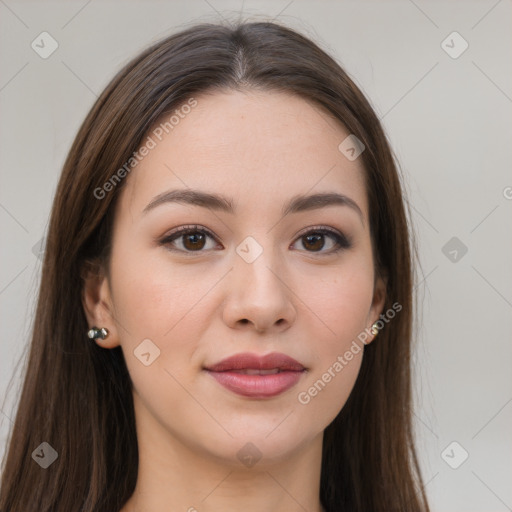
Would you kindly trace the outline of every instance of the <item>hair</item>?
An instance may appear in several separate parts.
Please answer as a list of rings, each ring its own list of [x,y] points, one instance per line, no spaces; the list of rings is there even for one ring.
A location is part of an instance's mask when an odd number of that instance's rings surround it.
[[[152,45],[133,59],[114,77],[92,107],[75,138],[64,165],[52,207],[26,372],[4,462],[0,496],[0,512],[119,511],[134,491],[139,466],[131,381],[120,346],[106,350],[86,338],[88,327],[83,307],[84,270],[108,262],[115,206],[126,179],[121,181],[100,200],[95,193],[130,159],[159,120],[197,95],[219,91],[277,91],[293,94],[322,108],[365,145],[362,158],[369,209],[370,229],[376,270],[387,277],[385,311],[397,302],[403,308],[381,331],[376,341],[366,346],[359,374],[348,401],[324,432],[320,490],[320,499],[327,512],[346,510],[354,512],[425,512],[429,511],[415,448],[412,419],[411,346],[413,334],[413,251],[399,173],[381,124],[365,96],[336,61],[311,40],[289,28],[273,22],[242,22],[231,25],[207,23],[191,26]],[[58,452],[58,460],[45,470],[32,460],[32,452],[43,442],[47,442]]]

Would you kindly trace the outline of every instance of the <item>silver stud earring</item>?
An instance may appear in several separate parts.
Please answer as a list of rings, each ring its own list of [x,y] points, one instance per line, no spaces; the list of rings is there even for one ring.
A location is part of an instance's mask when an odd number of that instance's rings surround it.
[[[109,332],[106,328],[102,328],[92,327],[88,332],[87,334],[90,339],[95,339],[93,340],[100,339],[104,339],[108,336]]]

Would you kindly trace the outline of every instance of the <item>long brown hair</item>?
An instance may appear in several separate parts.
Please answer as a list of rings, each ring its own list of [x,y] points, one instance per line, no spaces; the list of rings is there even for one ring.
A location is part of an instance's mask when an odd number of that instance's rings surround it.
[[[156,122],[195,95],[216,89],[231,90],[255,88],[293,93],[324,108],[364,144],[363,160],[369,205],[370,227],[377,271],[387,275],[386,311],[396,302],[403,306],[399,314],[381,330],[376,340],[365,348],[361,370],[348,401],[324,433],[320,499],[327,512],[381,512],[428,512],[428,508],[413,440],[410,365],[413,307],[413,254],[399,174],[383,129],[369,102],[343,69],[312,41],[290,29],[272,22],[244,23],[231,25],[199,24],[154,44],[125,66],[101,94],[82,125],[67,157],[53,204],[26,374],[4,464],[0,500],[0,512],[119,511],[134,491],[137,476],[138,454],[131,382],[120,346],[107,351],[86,339],[87,324],[81,300],[86,262],[108,261],[114,208],[124,180],[97,199],[98,191],[132,156]],[[32,452],[44,441],[58,452],[58,460],[45,470],[32,460]]]

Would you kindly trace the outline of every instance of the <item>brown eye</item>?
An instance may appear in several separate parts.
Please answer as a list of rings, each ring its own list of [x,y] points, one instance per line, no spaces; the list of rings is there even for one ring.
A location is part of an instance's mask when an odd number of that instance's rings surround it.
[[[324,235],[319,233],[304,235],[302,238],[303,242],[303,246],[307,249],[313,251],[318,251],[323,248],[325,244]]]
[[[203,250],[213,249],[216,244],[216,238],[208,231],[202,228],[191,226],[186,226],[178,229],[163,239],[160,243],[173,251],[186,252],[204,252]]]
[[[341,250],[350,248],[352,245],[348,238],[337,231],[325,228],[318,228],[316,229],[312,229],[298,238],[296,243],[301,242],[302,248],[309,252],[316,252],[322,255],[326,255],[335,253]]]
[[[198,250],[202,249],[205,245],[206,238],[204,234],[199,232],[193,232],[193,233],[182,235],[183,244],[186,249],[191,251]]]

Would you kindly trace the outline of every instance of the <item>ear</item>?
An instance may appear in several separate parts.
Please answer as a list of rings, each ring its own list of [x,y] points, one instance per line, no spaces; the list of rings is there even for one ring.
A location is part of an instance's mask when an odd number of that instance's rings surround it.
[[[379,320],[381,314],[383,310],[386,299],[387,291],[387,276],[383,275],[377,275],[375,280],[373,297],[371,306],[368,317],[368,322],[369,324],[368,329],[371,330],[372,325]],[[367,344],[374,340],[377,334],[371,336],[366,343]]]
[[[89,340],[96,343],[103,348],[113,348],[120,345],[115,319],[109,281],[100,265],[92,264],[88,263],[84,268],[82,274],[83,285],[82,294],[82,302],[89,327],[107,328],[109,332],[108,336],[104,339]]]

